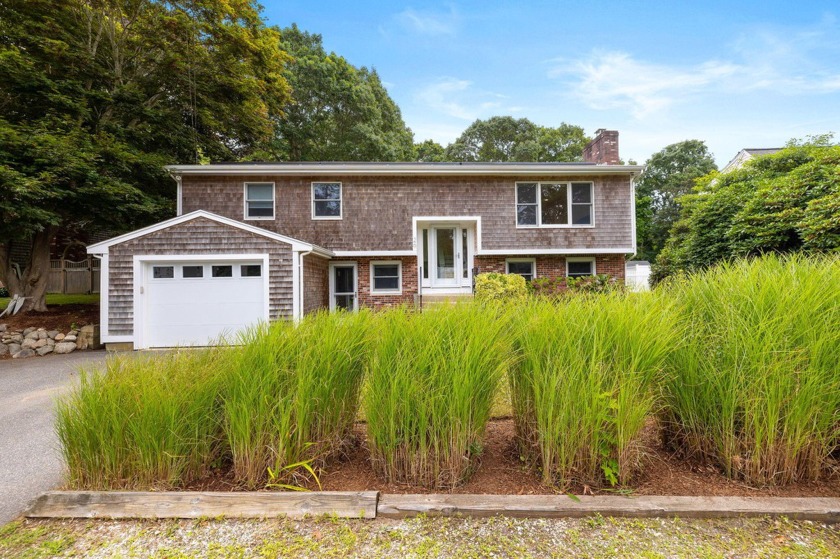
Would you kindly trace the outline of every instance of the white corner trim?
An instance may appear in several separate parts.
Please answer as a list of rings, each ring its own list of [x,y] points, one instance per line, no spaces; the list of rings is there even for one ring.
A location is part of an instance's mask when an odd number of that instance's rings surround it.
[[[303,295],[302,282],[303,262],[304,252],[298,251],[293,251],[292,256],[292,294],[293,298],[292,311],[292,319],[297,322],[302,318],[303,312]]]
[[[108,341],[109,335],[109,257],[106,253],[102,255],[95,255],[95,257],[100,259],[100,341],[103,342]]]
[[[204,210],[198,210],[175,217],[144,228],[139,229],[105,241],[88,246],[87,251],[91,254],[107,254],[109,247],[159,231],[198,218],[204,218],[274,240],[282,243],[291,245],[293,251],[306,251],[310,250],[328,257],[333,256],[333,252],[313,244],[305,242],[273,232],[263,228],[215,214]]]
[[[133,336],[124,336],[128,339],[114,340],[109,341],[134,341],[134,349],[147,349],[145,330],[146,300],[145,296],[146,264],[151,262],[198,261],[258,261],[262,263],[263,269],[263,290],[264,294],[263,317],[266,323],[270,322],[270,264],[269,255],[265,253],[229,254],[211,253],[213,254],[170,254],[166,255],[144,254],[133,254]]]
[[[637,251],[637,235],[636,212],[636,177],[632,176],[630,182],[630,202],[631,224],[631,231],[632,247],[633,249],[631,257],[636,255]]]
[[[478,251],[475,256],[517,256],[521,255],[525,256],[534,255],[585,255],[616,254],[629,254],[633,252],[633,248],[535,248],[530,249],[491,249]]]
[[[183,200],[182,179],[182,175],[173,175],[176,182],[176,216],[182,215],[183,211]]]

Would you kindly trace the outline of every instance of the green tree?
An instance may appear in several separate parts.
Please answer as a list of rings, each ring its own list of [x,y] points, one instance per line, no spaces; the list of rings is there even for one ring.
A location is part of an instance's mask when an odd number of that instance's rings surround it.
[[[697,140],[688,140],[670,145],[653,155],[646,163],[645,169],[636,185],[636,206],[638,254],[641,259],[654,261],[665,244],[670,230],[680,216],[680,197],[690,193],[697,179],[717,169],[713,159],[704,142]]]
[[[446,148],[446,158],[451,161],[475,162],[479,161],[492,162],[520,161],[525,162],[577,161],[582,159],[583,150],[588,140],[582,128],[564,123],[555,128],[538,126],[526,118],[516,119],[509,116],[497,116],[484,120],[477,120],[466,129],[457,140]]]
[[[377,73],[364,67],[356,68],[341,56],[324,50],[321,36],[303,31],[294,25],[281,31],[282,36],[281,47],[294,58],[284,73],[292,88],[293,100],[277,123],[276,136],[268,156],[274,159],[296,161],[391,161],[411,159],[413,154],[413,134],[403,121],[400,111],[383,86]]]
[[[749,161],[743,168],[724,174],[711,174],[699,180],[694,193],[681,198],[683,209],[680,219],[671,230],[671,234],[654,267],[654,281],[660,280],[676,272],[699,270],[724,259],[755,255],[767,252],[789,252],[807,250],[840,250],[840,146],[829,145],[830,139],[823,136],[814,141],[793,144],[778,153]]]
[[[24,310],[45,311],[45,293],[49,270],[49,245],[59,227],[68,226],[117,232],[134,228],[172,214],[174,207],[174,184],[163,168],[164,164],[198,160],[198,155],[225,160],[247,158],[272,137],[273,119],[289,100],[289,87],[282,75],[287,56],[279,49],[279,33],[264,26],[254,0],[4,0],[0,5],[0,191],[0,278],[12,293],[28,297]],[[22,246],[31,256],[24,262],[12,262],[12,246]]]
[[[429,139],[414,145],[414,155],[412,159],[419,162],[443,162],[447,161],[445,149],[439,144],[433,140]]]

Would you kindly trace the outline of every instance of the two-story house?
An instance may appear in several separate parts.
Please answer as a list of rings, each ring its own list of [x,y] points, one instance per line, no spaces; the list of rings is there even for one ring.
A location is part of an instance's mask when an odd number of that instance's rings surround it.
[[[177,217],[88,247],[88,251],[101,259],[101,338],[106,345],[138,348],[203,345],[221,334],[233,332],[261,320],[296,319],[314,310],[416,304],[420,298],[471,294],[474,274],[491,271],[523,274],[527,278],[573,276],[605,273],[623,278],[625,257],[635,252],[634,180],[643,168],[618,164],[617,132],[601,130],[585,151],[590,163],[255,163],[169,166],[169,170],[177,182]]]

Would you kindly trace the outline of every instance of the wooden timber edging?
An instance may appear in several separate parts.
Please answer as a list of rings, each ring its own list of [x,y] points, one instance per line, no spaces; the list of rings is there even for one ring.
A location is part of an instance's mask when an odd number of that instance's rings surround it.
[[[262,518],[286,516],[295,518],[328,514],[344,518],[357,518],[372,519],[376,517],[378,495],[377,491],[357,492],[122,492],[53,491],[42,494],[24,515],[33,518],[210,518],[217,517]]]
[[[354,492],[121,492],[52,491],[42,494],[24,515],[31,518],[112,518],[119,519],[168,518],[210,518],[221,517],[240,518],[301,517],[328,514],[344,518],[368,519],[381,518],[399,519],[418,515],[481,517],[501,515],[534,518],[582,517],[596,515],[622,517],[672,517],[695,518],[776,517],[832,523],[840,522],[840,498],[632,496],[499,495],[457,494],[380,494],[376,491]]]

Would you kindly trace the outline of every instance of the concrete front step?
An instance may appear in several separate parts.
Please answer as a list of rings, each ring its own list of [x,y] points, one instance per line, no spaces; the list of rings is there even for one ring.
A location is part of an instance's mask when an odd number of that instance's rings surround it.
[[[473,299],[473,294],[454,294],[436,295],[422,294],[422,308],[428,308],[443,305],[450,305],[459,302],[468,301]]]

